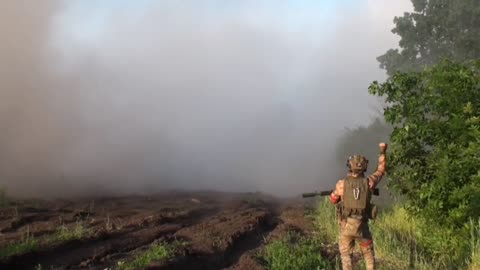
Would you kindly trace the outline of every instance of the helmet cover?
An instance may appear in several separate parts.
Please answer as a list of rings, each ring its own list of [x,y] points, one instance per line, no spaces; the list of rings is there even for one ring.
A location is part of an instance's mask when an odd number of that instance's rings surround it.
[[[358,173],[362,173],[366,171],[368,166],[368,161],[365,157],[361,155],[356,154],[354,155],[349,157],[347,161],[347,166],[351,172]]]

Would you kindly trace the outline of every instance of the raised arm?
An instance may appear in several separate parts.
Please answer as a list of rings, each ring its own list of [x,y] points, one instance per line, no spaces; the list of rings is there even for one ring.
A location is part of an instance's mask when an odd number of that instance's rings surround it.
[[[379,144],[380,151],[380,155],[379,155],[377,168],[375,172],[369,176],[368,177],[369,181],[369,185],[371,189],[375,188],[381,180],[386,171],[386,161],[387,163],[386,156],[387,144],[383,142]]]

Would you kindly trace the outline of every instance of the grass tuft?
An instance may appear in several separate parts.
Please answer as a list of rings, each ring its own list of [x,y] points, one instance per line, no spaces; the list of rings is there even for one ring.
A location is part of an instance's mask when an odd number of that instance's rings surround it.
[[[64,225],[60,226],[54,234],[45,237],[41,239],[41,245],[42,247],[51,245],[55,245],[62,242],[73,240],[81,239],[89,235],[90,235],[91,231],[87,228],[80,222],[77,222],[74,228],[69,228]],[[25,254],[26,253],[40,249],[40,241],[36,238],[29,232],[27,227],[27,231],[24,235],[21,240],[11,243],[0,249],[0,259],[2,259],[17,255]]]
[[[12,256],[24,254],[38,249],[39,244],[37,239],[36,239],[27,231],[28,232],[24,235],[20,241],[9,244],[6,246],[0,249],[0,259],[2,259],[7,258]]]
[[[69,228],[63,224],[57,229],[56,233],[52,235],[52,237],[51,241],[56,242],[62,242],[81,239],[89,235],[90,234],[90,230],[84,226],[82,222],[77,222],[73,228]]]
[[[128,270],[143,269],[150,265],[153,262],[158,261],[167,260],[173,257],[176,251],[180,246],[184,246],[186,243],[176,241],[170,244],[159,242],[153,244],[146,250],[138,254],[132,261],[128,262],[120,261],[117,263],[118,267],[117,270]]]

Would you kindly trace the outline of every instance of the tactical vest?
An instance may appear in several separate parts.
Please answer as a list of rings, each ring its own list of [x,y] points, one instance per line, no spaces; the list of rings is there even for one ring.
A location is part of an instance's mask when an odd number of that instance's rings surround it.
[[[341,211],[343,217],[349,217],[354,215],[359,216],[363,218],[368,218],[369,214],[367,212],[370,208],[371,191],[370,191],[368,178],[362,177],[355,178],[349,175],[344,181],[344,194],[342,200],[342,207]]]

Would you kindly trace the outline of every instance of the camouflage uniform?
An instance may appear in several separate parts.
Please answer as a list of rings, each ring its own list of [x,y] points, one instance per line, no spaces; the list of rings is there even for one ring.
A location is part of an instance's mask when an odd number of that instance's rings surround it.
[[[367,270],[375,270],[375,260],[373,242],[372,236],[368,224],[368,218],[360,215],[351,215],[348,217],[339,214],[339,248],[343,269],[344,270],[353,270],[352,259],[352,254],[356,242],[360,245],[365,261]],[[372,191],[380,181],[385,171],[385,166],[386,162],[385,153],[386,145],[385,145],[379,158],[379,163],[376,171],[371,175],[367,177],[369,186]],[[336,204],[341,203],[343,195],[344,184],[345,180],[343,179],[338,181],[335,191],[331,194],[330,199],[332,203]],[[363,172],[357,174],[354,176],[364,178]],[[342,209],[338,204],[336,209]],[[348,177],[355,173],[350,172]]]
[[[365,261],[367,270],[375,270],[375,261],[373,243],[372,236],[368,226],[368,222],[364,222],[360,219],[350,218],[340,221],[339,246],[343,270],[352,270],[352,254],[356,240],[358,242],[361,248]]]

